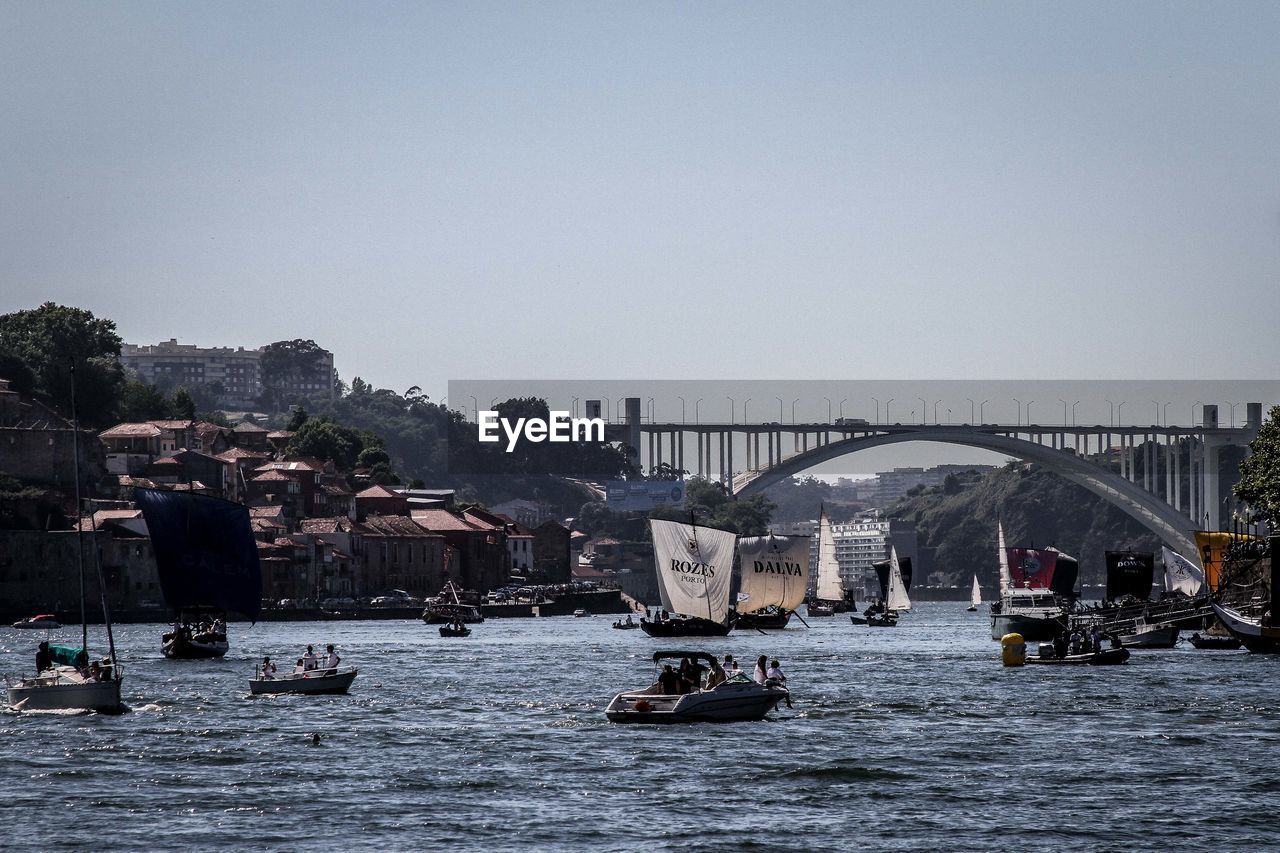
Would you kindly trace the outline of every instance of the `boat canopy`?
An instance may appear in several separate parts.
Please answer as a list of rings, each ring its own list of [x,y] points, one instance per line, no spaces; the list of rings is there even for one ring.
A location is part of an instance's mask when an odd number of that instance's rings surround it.
[[[88,657],[84,648],[54,644],[50,644],[48,648],[52,656],[52,660],[57,664],[76,667],[83,667],[88,665]]]
[[[256,542],[250,526],[248,508],[241,504],[200,494],[137,488],[134,499],[142,511],[152,540],[163,596],[172,609],[212,608],[238,612],[255,621],[261,609],[261,575]]]
[[[741,613],[752,613],[770,606],[793,610],[803,602],[807,590],[809,571],[809,537],[769,535],[738,538],[741,581],[736,609]]]
[[[655,651],[652,656],[654,663],[657,663],[665,659],[677,659],[688,658],[692,660],[700,660],[710,665],[718,663],[718,659],[714,656],[704,651],[680,650]]]
[[[736,534],[715,528],[664,520],[650,520],[660,597],[663,608],[673,613],[724,623],[727,617]]]

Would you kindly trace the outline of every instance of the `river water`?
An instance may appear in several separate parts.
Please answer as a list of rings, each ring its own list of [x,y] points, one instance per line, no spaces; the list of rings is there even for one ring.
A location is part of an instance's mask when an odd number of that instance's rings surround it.
[[[40,848],[330,849],[811,850],[868,846],[874,849],[1263,849],[1280,843],[1273,815],[1280,778],[1280,659],[1190,648],[1136,653],[1126,667],[1001,667],[985,613],[969,614],[960,603],[922,603],[894,629],[857,628],[838,615],[767,635],[752,631],[682,644],[749,662],[761,653],[780,658],[794,693],[794,710],[781,706],[766,722],[655,727],[610,725],[602,714],[613,693],[650,683],[656,642],[639,631],[612,631],[612,617],[489,620],[464,639],[445,640],[420,622],[233,623],[230,655],[217,662],[168,662],[159,653],[159,624],[116,627],[125,674],[126,715],[0,713],[2,848],[29,834]],[[284,663],[327,641],[361,671],[348,696],[249,698],[246,680],[264,653]],[[29,671],[37,632],[0,630],[0,672]],[[54,633],[74,643],[78,628]]]

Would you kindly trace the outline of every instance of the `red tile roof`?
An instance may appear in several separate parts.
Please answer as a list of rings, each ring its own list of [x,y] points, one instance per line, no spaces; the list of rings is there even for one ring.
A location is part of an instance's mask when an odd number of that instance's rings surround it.
[[[404,536],[440,538],[439,535],[430,531],[410,518],[392,515],[370,515],[357,526],[358,530],[366,535],[379,536]]]
[[[482,529],[466,519],[462,518],[447,510],[441,509],[411,509],[412,519],[428,529],[434,531],[459,531],[474,532]]]
[[[99,438],[125,438],[154,437],[160,435],[161,430],[153,424],[147,423],[122,423],[99,433]]]
[[[168,430],[185,430],[192,427],[195,423],[193,420],[152,420],[147,422],[161,429]]]
[[[356,499],[381,498],[401,498],[404,496],[392,491],[381,485],[374,485],[356,494]]]
[[[237,447],[233,447],[223,452],[218,454],[214,457],[225,462],[234,462],[243,459],[270,459],[269,455],[265,453],[245,449]]]
[[[269,431],[256,424],[249,421],[243,421],[232,428],[235,433],[266,433]]]
[[[252,478],[250,482],[290,481],[293,479],[277,470],[271,470]]]

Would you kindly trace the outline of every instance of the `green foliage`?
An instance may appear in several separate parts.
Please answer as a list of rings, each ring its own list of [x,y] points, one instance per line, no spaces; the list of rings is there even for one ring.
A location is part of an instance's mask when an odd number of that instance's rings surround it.
[[[692,518],[696,523],[732,531],[741,535],[762,535],[766,533],[775,505],[765,494],[758,494],[736,499],[732,498],[725,487],[719,483],[701,478],[693,478],[686,483],[686,504],[683,510],[664,507],[655,508],[649,515],[654,518],[688,522]]]
[[[74,367],[76,382],[76,414],[84,424],[94,426],[107,426],[114,416],[119,392],[124,379],[118,360],[121,344],[112,321],[97,318],[89,311],[48,302],[35,309],[20,311],[0,316],[0,365],[25,365],[26,370],[13,377],[20,391],[27,384],[26,390],[45,399],[60,413],[68,417],[72,414],[71,375]]]
[[[1250,506],[1254,520],[1265,520],[1271,529],[1280,529],[1280,406],[1273,406],[1260,428],[1258,435],[1250,444],[1251,455],[1239,465],[1240,478],[1234,489],[1236,496]]]
[[[764,492],[776,507],[772,517],[778,521],[799,521],[817,518],[821,507],[829,503],[832,493],[832,485],[815,477],[810,476],[802,478],[787,478],[767,488]]]
[[[297,432],[308,419],[308,414],[305,408],[298,406],[293,409],[285,426],[286,431]]]
[[[325,352],[315,341],[307,339],[274,342],[264,347],[260,360],[260,380],[263,390],[259,401],[273,412],[282,411],[286,405],[296,401],[285,398],[288,386],[314,374],[317,357]]]
[[[321,416],[307,421],[291,439],[286,449],[286,453],[332,461],[339,470],[349,471],[355,467],[360,454],[365,448],[368,435],[365,431],[342,426],[329,417]]]
[[[174,419],[187,420],[194,420],[196,415],[196,404],[189,390],[184,386],[177,389],[174,394],[170,407],[170,414]]]
[[[678,481],[689,473],[686,469],[676,469],[672,464],[664,462],[656,466],[652,466],[647,479],[651,480],[666,481]]]
[[[140,422],[165,418],[169,414],[171,405],[162,392],[155,386],[139,380],[132,379],[125,382],[122,388],[117,409],[117,419],[122,422]]]

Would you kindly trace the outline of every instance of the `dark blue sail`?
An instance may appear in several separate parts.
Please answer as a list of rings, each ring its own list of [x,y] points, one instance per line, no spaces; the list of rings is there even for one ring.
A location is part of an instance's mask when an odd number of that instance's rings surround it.
[[[256,542],[251,531],[248,509],[244,505],[212,497],[184,492],[136,489],[135,499],[147,523],[156,559],[162,591],[167,604],[174,609],[210,608],[237,612],[256,621],[261,605],[261,575]]]

